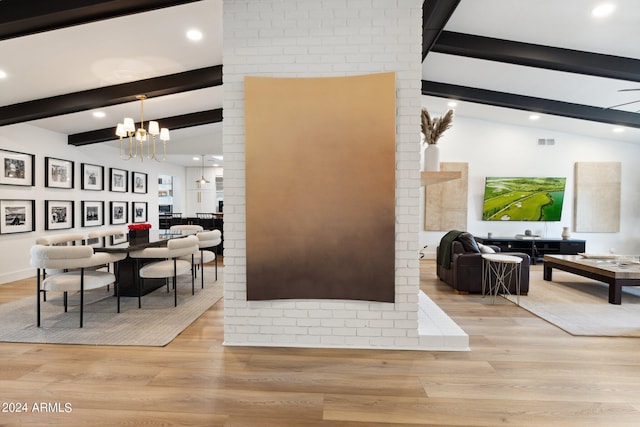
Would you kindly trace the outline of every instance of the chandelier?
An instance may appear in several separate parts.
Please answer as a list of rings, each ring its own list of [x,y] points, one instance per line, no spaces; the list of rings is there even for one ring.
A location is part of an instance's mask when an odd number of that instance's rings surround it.
[[[120,138],[120,158],[124,160],[128,160],[139,156],[142,162],[144,158],[146,145],[146,156],[157,161],[166,161],[166,144],[170,139],[168,128],[159,128],[158,121],[148,121],[148,131],[144,126],[144,100],[147,99],[146,95],[137,95],[136,99],[140,100],[140,124],[138,129],[135,128],[135,124],[133,118],[124,118],[124,123],[118,123],[115,134]],[[163,142],[163,149],[162,159],[158,155],[156,145],[157,137]],[[124,138],[128,138],[128,153],[124,146]]]

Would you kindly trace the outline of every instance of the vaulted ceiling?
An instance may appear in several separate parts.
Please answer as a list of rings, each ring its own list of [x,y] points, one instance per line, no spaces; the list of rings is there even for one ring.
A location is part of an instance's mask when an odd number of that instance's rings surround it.
[[[145,119],[157,120],[172,129],[171,153],[177,163],[189,164],[192,153],[222,154],[222,0],[169,1],[161,0],[0,0],[0,68],[8,77],[0,80],[0,126],[24,122],[69,135],[69,143],[80,145],[114,140],[114,124],[126,116],[139,117],[138,94],[146,94]],[[597,19],[590,15],[595,3],[582,0],[426,0],[423,7],[423,104],[435,111],[445,111],[449,100],[457,100],[456,115],[529,126],[528,115],[536,112],[542,119],[535,123],[535,127],[640,143],[640,102],[640,91],[619,91],[623,89],[640,89],[640,44],[634,43],[640,31],[640,3],[635,0],[610,0],[617,7],[612,15]],[[183,35],[191,28],[198,28],[205,34],[201,42],[191,42]],[[99,110],[106,116],[100,120],[90,114]],[[613,125],[625,128],[623,133],[612,133]]]

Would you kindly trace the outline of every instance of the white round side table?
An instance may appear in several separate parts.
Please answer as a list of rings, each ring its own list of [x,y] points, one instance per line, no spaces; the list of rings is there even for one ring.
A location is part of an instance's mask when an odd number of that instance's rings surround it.
[[[515,274],[515,284],[517,305],[519,305],[520,286],[521,268],[522,258],[516,256],[501,254],[482,254],[483,262],[482,293],[484,298],[487,291],[493,296],[493,304],[498,293],[510,295],[508,284],[511,280],[511,276]]]

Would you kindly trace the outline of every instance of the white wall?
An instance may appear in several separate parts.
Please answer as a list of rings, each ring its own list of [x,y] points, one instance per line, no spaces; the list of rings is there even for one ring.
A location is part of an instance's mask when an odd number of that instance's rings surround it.
[[[494,237],[512,237],[529,229],[548,238],[561,238],[562,226],[568,226],[573,230],[574,201],[574,162],[622,162],[621,209],[621,220],[620,233],[579,233],[572,231],[571,237],[586,240],[586,250],[595,253],[608,253],[611,249],[620,254],[640,254],[640,145],[557,132],[538,127],[516,126],[467,118],[461,115],[455,117],[453,127],[446,132],[439,142],[441,162],[469,162],[468,212],[467,229],[475,235],[482,236],[491,231]],[[501,222],[481,221],[485,176],[555,176],[567,178],[561,222]],[[428,247],[426,253],[433,258],[440,239],[445,232],[420,232],[420,242]],[[537,145],[538,138],[555,138],[555,146]],[[437,117],[443,113],[433,112]]]
[[[225,345],[242,345],[383,348],[405,349],[419,348],[418,323],[419,264],[418,259],[419,130],[422,15],[422,0],[408,0],[268,1],[228,0],[224,2],[224,69],[225,241]],[[396,159],[396,304],[337,300],[246,301],[244,118],[243,98],[243,79],[245,75],[281,77],[312,77],[353,75],[396,71],[397,106]]]
[[[32,232],[0,235],[0,284],[33,276],[36,272],[29,264],[29,250],[39,236],[66,233],[71,231],[87,234],[97,227],[81,227],[81,200],[96,201],[105,201],[105,227],[126,229],[126,225],[109,226],[109,201],[146,201],[148,205],[148,221],[156,230],[158,226],[158,173],[177,176],[179,193],[184,193],[184,168],[170,164],[134,159],[127,161],[120,160],[118,150],[104,144],[94,144],[83,147],[75,147],[67,144],[67,136],[25,124],[0,127],[0,148],[24,153],[35,154],[35,185],[31,187],[0,185],[0,199],[20,199],[35,200],[35,209],[36,231]],[[73,230],[56,230],[44,231],[44,200],[74,200],[75,226]],[[122,193],[109,192],[109,167],[148,174],[148,194]],[[75,184],[73,189],[45,188],[45,157],[53,157],[66,160],[74,161]],[[81,162],[105,166],[105,191],[93,191],[81,190]]]

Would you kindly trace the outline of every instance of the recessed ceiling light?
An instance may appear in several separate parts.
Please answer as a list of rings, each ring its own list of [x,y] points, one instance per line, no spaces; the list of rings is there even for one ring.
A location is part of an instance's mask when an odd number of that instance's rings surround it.
[[[624,132],[624,128],[622,127],[615,127],[611,130],[615,133],[620,133]]]
[[[457,106],[457,102],[453,101],[451,101],[447,103],[448,107],[455,108]]]
[[[196,29],[190,29],[192,30],[188,30],[186,34],[188,39],[192,40],[193,41],[198,41],[202,39],[203,37],[203,35],[201,31]]]
[[[101,111],[97,111],[93,112],[93,117],[98,118],[103,118],[107,115],[103,112]]]
[[[533,121],[541,119],[540,118],[540,116],[536,114],[533,114],[529,116],[529,119]]]
[[[195,161],[199,161],[200,159],[200,157],[193,157],[192,159]]]
[[[8,78],[7,77],[7,73],[5,71],[1,70],[0,71],[0,79]]]
[[[612,14],[615,9],[615,5],[611,3],[606,3],[598,6],[592,9],[592,16],[597,17],[602,17]]]

